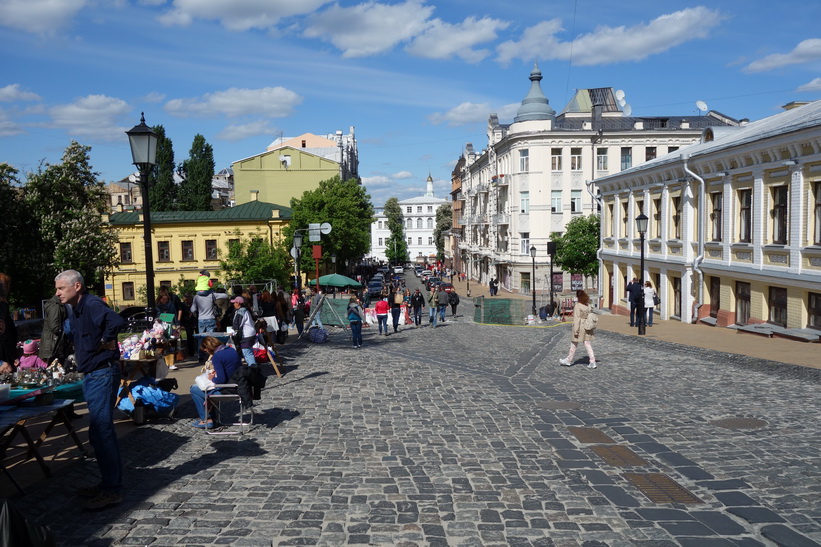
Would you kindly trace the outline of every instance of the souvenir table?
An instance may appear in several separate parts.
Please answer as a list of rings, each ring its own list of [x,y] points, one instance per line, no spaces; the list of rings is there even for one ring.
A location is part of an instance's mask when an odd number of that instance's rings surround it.
[[[54,393],[55,398],[64,399],[72,399],[76,402],[83,402],[84,398],[82,390],[82,381],[76,381],[50,387],[49,391]],[[10,389],[10,399],[15,399],[23,396],[29,393],[33,393],[47,386],[35,386],[26,388],[18,387]]]

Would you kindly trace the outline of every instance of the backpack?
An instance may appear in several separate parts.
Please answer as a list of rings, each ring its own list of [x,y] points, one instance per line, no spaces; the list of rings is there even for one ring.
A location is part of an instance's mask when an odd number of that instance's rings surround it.
[[[598,314],[591,309],[588,313],[587,317],[583,320],[582,324],[583,328],[587,331],[593,331],[597,328],[598,318]]]

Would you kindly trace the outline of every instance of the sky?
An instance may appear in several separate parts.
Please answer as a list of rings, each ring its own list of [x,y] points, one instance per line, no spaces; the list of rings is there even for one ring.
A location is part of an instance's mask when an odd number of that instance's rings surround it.
[[[821,2],[742,0],[711,2],[552,0],[349,1],[303,0],[0,0],[0,160],[19,169],[21,181],[43,162],[58,163],[72,140],[91,147],[91,165],[105,182],[119,181],[134,171],[125,131],[137,124],[143,111],[148,125],[162,125],[173,143],[177,162],[187,159],[194,136],[201,133],[213,148],[217,171],[263,151],[274,139],[307,133],[328,134],[355,127],[360,157],[359,173],[376,207],[392,196],[403,199],[424,194],[427,175],[433,176],[437,197],[449,197],[451,171],[468,141],[479,151],[487,146],[486,130],[489,113],[497,113],[501,122],[509,124],[530,87],[529,75],[535,61],[543,73],[542,90],[559,113],[578,88],[609,87],[623,90],[635,117],[698,114],[696,100],[732,118],[756,120],[778,113],[786,103],[821,99]]]

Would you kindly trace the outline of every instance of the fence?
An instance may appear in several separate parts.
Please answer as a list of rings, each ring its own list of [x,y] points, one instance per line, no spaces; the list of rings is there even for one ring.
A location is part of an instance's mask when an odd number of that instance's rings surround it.
[[[532,312],[532,301],[527,299],[486,298],[482,295],[473,299],[474,305],[474,322],[479,323],[513,325],[522,325],[527,323],[527,318]]]

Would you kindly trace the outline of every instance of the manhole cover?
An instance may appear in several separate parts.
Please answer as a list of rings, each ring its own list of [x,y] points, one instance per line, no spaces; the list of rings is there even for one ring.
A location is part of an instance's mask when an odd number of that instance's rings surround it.
[[[728,418],[724,419],[713,420],[709,422],[711,425],[727,429],[758,429],[766,427],[768,424],[764,420],[753,418]]]
[[[643,459],[630,449],[624,446],[618,445],[608,446],[598,445],[590,448],[608,464],[617,467],[645,466],[649,463]]]
[[[666,475],[657,473],[640,474],[634,473],[624,473],[623,476],[632,484],[637,488],[650,500],[655,503],[700,504],[704,502]]]
[[[538,407],[550,410],[570,410],[579,409],[583,406],[579,403],[571,401],[549,401],[547,402],[539,402],[535,405]]]
[[[594,428],[574,427],[572,426],[567,429],[582,443],[591,444],[589,443],[598,444],[616,444],[616,441],[611,438],[600,430]]]

